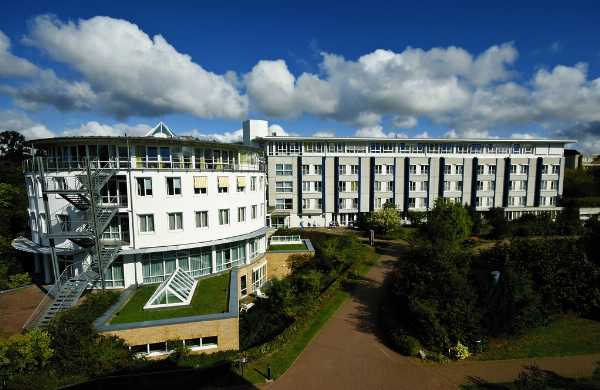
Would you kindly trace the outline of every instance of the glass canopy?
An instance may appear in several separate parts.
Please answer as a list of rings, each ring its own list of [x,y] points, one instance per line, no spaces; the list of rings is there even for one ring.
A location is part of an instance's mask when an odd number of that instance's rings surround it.
[[[163,308],[190,305],[197,283],[197,282],[184,271],[178,267],[177,267],[175,271],[163,281],[146,304],[143,309]]]

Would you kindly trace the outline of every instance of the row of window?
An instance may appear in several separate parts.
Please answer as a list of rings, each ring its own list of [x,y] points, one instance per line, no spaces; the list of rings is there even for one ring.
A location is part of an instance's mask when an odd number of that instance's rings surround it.
[[[289,155],[297,155],[303,153],[339,153],[362,154],[370,153],[374,154],[409,153],[438,153],[447,154],[451,153],[466,154],[533,154],[534,148],[532,144],[479,144],[421,143],[363,142],[325,142],[276,141],[266,143],[267,155],[276,155],[280,156]],[[551,154],[561,154],[562,147],[551,148]]]
[[[182,182],[180,177],[168,177],[165,179],[166,191],[167,196],[182,196]],[[136,178],[137,186],[137,192],[138,196],[153,196],[153,178],[143,177]],[[208,194],[209,181],[207,176],[194,176],[192,182],[195,194]],[[217,176],[217,193],[228,193],[230,185],[229,176]],[[263,189],[263,177],[250,176],[250,191],[255,192]],[[245,192],[247,184],[245,176],[236,176],[236,192]],[[257,188],[257,180],[259,184]]]
[[[224,270],[246,263],[246,241],[237,241],[239,242],[230,243],[208,247],[149,253],[142,254],[141,258],[143,277],[143,283],[158,283],[164,281],[178,267],[185,271],[189,276],[194,277],[205,275]],[[254,260],[259,254],[259,239],[251,239],[248,243],[248,260]],[[213,257],[215,261],[213,270]]]
[[[154,214],[142,214],[138,216],[140,233],[153,233],[155,230],[155,223]],[[168,231],[179,231],[183,230],[183,213],[179,212],[172,213],[167,213]],[[195,224],[196,228],[205,228],[209,227],[209,211],[197,211],[195,214]],[[230,209],[218,209],[218,226],[225,226],[230,225]],[[246,216],[247,212],[246,207],[237,207],[237,223],[244,223],[246,220]],[[250,208],[250,219],[255,220],[258,216],[259,210],[258,205],[252,205]],[[263,207],[261,204],[260,211],[260,216],[263,216]]]

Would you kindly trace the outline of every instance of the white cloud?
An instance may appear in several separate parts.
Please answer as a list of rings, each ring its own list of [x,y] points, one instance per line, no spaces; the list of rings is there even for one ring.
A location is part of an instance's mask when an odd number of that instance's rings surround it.
[[[411,129],[416,126],[418,125],[418,119],[413,116],[394,116],[391,120],[391,125],[396,128]]]
[[[304,73],[297,79],[290,73],[284,60],[270,61],[262,60],[253,67],[252,71],[244,76],[244,81],[247,87],[247,91],[253,102],[264,115],[274,117],[299,117],[304,111],[319,116],[326,116],[334,113],[338,104],[338,94],[334,86],[320,79],[315,75]]]
[[[226,131],[224,134],[201,134],[198,130],[194,129],[193,131],[181,133],[180,135],[186,135],[195,137],[202,140],[217,141],[226,143],[243,142],[243,129],[240,129],[231,133]]]
[[[357,130],[354,135],[355,137],[370,138],[376,138],[378,137],[387,138],[388,136],[383,130],[382,126],[377,125],[377,126],[366,127],[361,129]]]
[[[268,133],[271,137],[274,133],[277,136],[284,136],[297,135],[288,133],[279,125],[272,125],[270,126],[269,127]]]
[[[473,139],[497,139],[500,137],[490,135],[489,131],[485,130],[471,129],[463,129],[465,130],[457,129],[452,129],[444,134],[442,138],[458,139],[456,138]]]
[[[208,72],[192,61],[190,56],[177,52],[160,34],[151,38],[132,23],[107,17],[95,17],[91,19],[65,23],[51,16],[43,15],[35,18],[30,24],[30,33],[22,42],[46,52],[52,59],[68,64],[79,72],[83,78],[81,84],[88,83],[97,100],[91,99],[86,103],[121,120],[133,115],[154,116],[175,113],[185,113],[208,119],[214,118],[245,119],[249,102],[229,80],[233,80],[231,72],[227,77]],[[47,100],[37,99],[32,102],[55,105],[51,91]]]
[[[148,133],[153,128],[143,124],[139,124],[135,126],[131,126],[124,124],[117,124],[113,126],[107,125],[102,125],[95,121],[91,121],[86,124],[82,124],[78,129],[67,129],[61,132],[59,136],[77,137],[82,136],[122,136],[126,135],[131,136],[142,136]]]
[[[541,139],[546,138],[539,135],[540,134],[531,133],[514,133],[509,136],[510,139]]]
[[[335,137],[337,132],[337,130],[333,128],[329,128],[331,129],[321,130],[311,136],[315,137]]]
[[[7,130],[10,131],[15,131],[20,133],[24,136],[26,140],[30,140],[44,138],[50,138],[55,136],[55,134],[49,130],[42,124],[34,123],[25,113],[12,110],[0,110],[0,130],[3,131]]]
[[[27,60],[17,57],[10,53],[11,43],[10,39],[0,30],[0,77],[6,78],[17,77],[31,78],[37,74],[38,68]]]
[[[429,138],[431,137],[427,134],[429,133],[425,131],[425,132],[415,135],[414,138]]]

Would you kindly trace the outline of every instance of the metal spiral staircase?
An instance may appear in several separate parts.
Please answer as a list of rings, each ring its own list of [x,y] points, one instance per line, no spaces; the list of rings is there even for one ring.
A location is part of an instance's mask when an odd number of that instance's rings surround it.
[[[46,237],[50,239],[68,239],[82,247],[91,248],[91,256],[80,262],[69,265],[65,269],[24,326],[24,330],[30,330],[36,327],[45,325],[58,313],[74,306],[88,285],[101,278],[118,255],[122,245],[116,240],[108,241],[99,239],[102,234],[118,211],[118,203],[116,199],[103,204],[100,190],[116,172],[115,164],[110,162],[103,166],[97,161],[93,165],[94,169],[89,168],[81,173],[66,177],[57,177],[42,179],[42,194],[56,194],[68,201],[75,208],[82,213],[82,217],[75,222],[60,220],[56,214],[56,223],[48,225],[48,231]]]

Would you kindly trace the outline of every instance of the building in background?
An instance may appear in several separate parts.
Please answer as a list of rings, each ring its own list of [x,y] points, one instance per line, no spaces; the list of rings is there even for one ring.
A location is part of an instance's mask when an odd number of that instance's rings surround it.
[[[360,138],[279,136],[268,133],[268,122],[259,120],[247,120],[243,127],[245,145],[262,148],[267,162],[268,191],[267,196],[273,226],[298,226],[302,222],[324,226],[333,220],[344,226],[356,220],[359,214],[379,210],[386,202],[395,203],[405,216],[408,211],[427,211],[439,197],[476,206],[478,211],[485,211],[492,207],[503,207],[509,219],[519,218],[523,213],[544,211],[555,214],[563,210],[556,203],[561,194],[565,167],[564,146],[574,140],[453,139]]]

